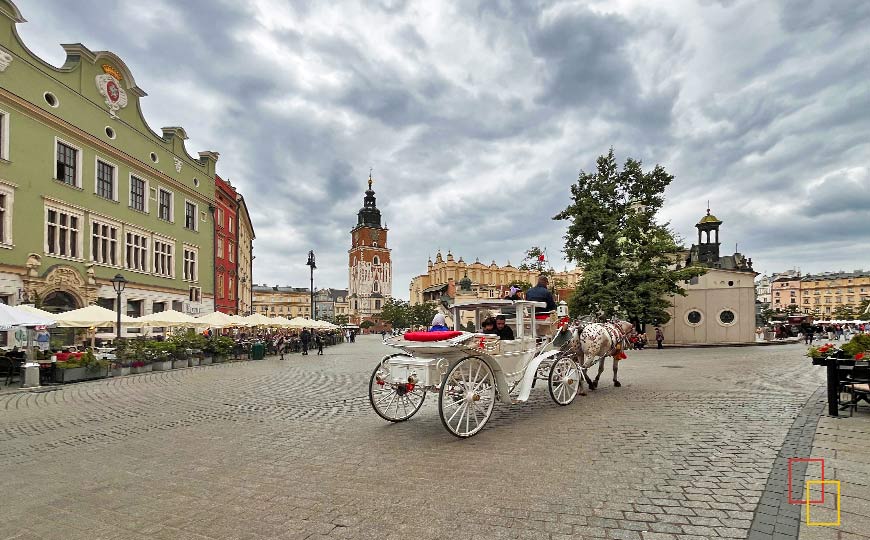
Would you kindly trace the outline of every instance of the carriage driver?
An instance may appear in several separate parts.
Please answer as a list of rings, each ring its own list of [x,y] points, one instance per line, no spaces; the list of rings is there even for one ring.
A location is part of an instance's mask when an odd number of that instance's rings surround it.
[[[526,300],[544,302],[546,303],[546,312],[551,312],[555,310],[557,306],[555,302],[552,294],[547,288],[549,283],[548,278],[542,274],[538,279],[536,287],[533,287],[526,291],[525,296]]]

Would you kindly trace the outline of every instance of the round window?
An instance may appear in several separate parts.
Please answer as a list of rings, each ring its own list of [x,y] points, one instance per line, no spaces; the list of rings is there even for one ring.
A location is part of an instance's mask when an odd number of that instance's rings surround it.
[[[719,315],[719,319],[722,324],[729,325],[734,323],[735,319],[735,315],[733,311],[729,310],[723,310]]]
[[[152,152],[151,151],[149,158],[150,156],[151,161],[155,163],[158,163],[159,159],[156,153]]]
[[[106,136],[110,139],[115,139],[116,135],[112,127],[106,126],[105,129]]]
[[[688,313],[686,317],[688,322],[693,325],[697,325],[701,323],[702,319],[702,315],[698,310],[693,310]]]
[[[200,183],[200,181],[196,178],[194,178],[193,181],[193,183],[195,187],[199,187]]]
[[[44,99],[48,105],[54,108],[58,107],[59,103],[55,95],[50,92],[45,92],[43,98],[44,96]]]

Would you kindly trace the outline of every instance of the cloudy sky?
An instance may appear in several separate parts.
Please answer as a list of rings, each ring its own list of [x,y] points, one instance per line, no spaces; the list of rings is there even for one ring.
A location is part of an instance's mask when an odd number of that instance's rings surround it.
[[[150,126],[183,125],[189,134],[188,149],[220,151],[219,173],[243,191],[252,212],[256,231],[254,278],[259,283],[307,286],[306,251],[318,253],[317,286],[347,287],[347,251],[370,167],[393,251],[395,296],[407,297],[410,277],[425,271],[427,258],[439,248],[470,260],[520,263],[521,253],[531,245],[544,246],[559,269],[564,225],[549,219],[568,204],[569,187],[581,169],[592,170],[595,157],[613,147],[620,161],[631,155],[650,167],[658,162],[675,175],[664,216],[689,240],[708,200],[723,224],[722,247],[747,253],[761,272],[797,267],[804,271],[870,269],[870,2],[863,0],[604,1],[374,0],[366,2],[265,0],[17,0],[28,22],[18,27],[28,46],[58,67],[65,57],[58,43],[81,42],[93,50],[109,49],[124,59],[148,96],[141,102]]]

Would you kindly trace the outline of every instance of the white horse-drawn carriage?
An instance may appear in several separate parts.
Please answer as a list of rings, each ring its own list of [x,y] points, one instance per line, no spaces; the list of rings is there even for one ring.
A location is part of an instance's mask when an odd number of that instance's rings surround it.
[[[546,304],[532,301],[489,300],[457,304],[452,307],[455,331],[407,334],[387,339],[386,343],[401,350],[382,359],[371,376],[369,394],[372,407],[384,419],[395,422],[408,420],[420,409],[428,392],[438,392],[440,418],[446,429],[457,437],[469,437],[480,431],[489,419],[496,401],[508,404],[527,401],[537,380],[546,380],[551,398],[560,405],[568,405],[574,400],[582,384],[582,373],[574,355],[565,352],[572,335],[567,327],[557,328],[549,320],[543,321],[535,314]],[[484,312],[498,312],[505,316],[515,335],[514,340],[500,340],[497,335],[459,331],[462,320],[470,320],[478,329]]]

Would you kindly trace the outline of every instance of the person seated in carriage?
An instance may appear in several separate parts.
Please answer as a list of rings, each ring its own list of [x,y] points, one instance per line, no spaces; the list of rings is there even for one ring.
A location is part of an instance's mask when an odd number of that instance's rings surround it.
[[[451,329],[447,326],[445,317],[443,314],[437,313],[433,318],[429,332],[444,331],[448,331]]]
[[[490,316],[484,319],[481,324],[482,329],[482,333],[487,334],[496,334],[496,319]]]
[[[510,326],[507,325],[505,315],[500,314],[496,316],[495,323],[495,333],[499,336],[500,340],[514,340],[515,338],[513,330]]]

